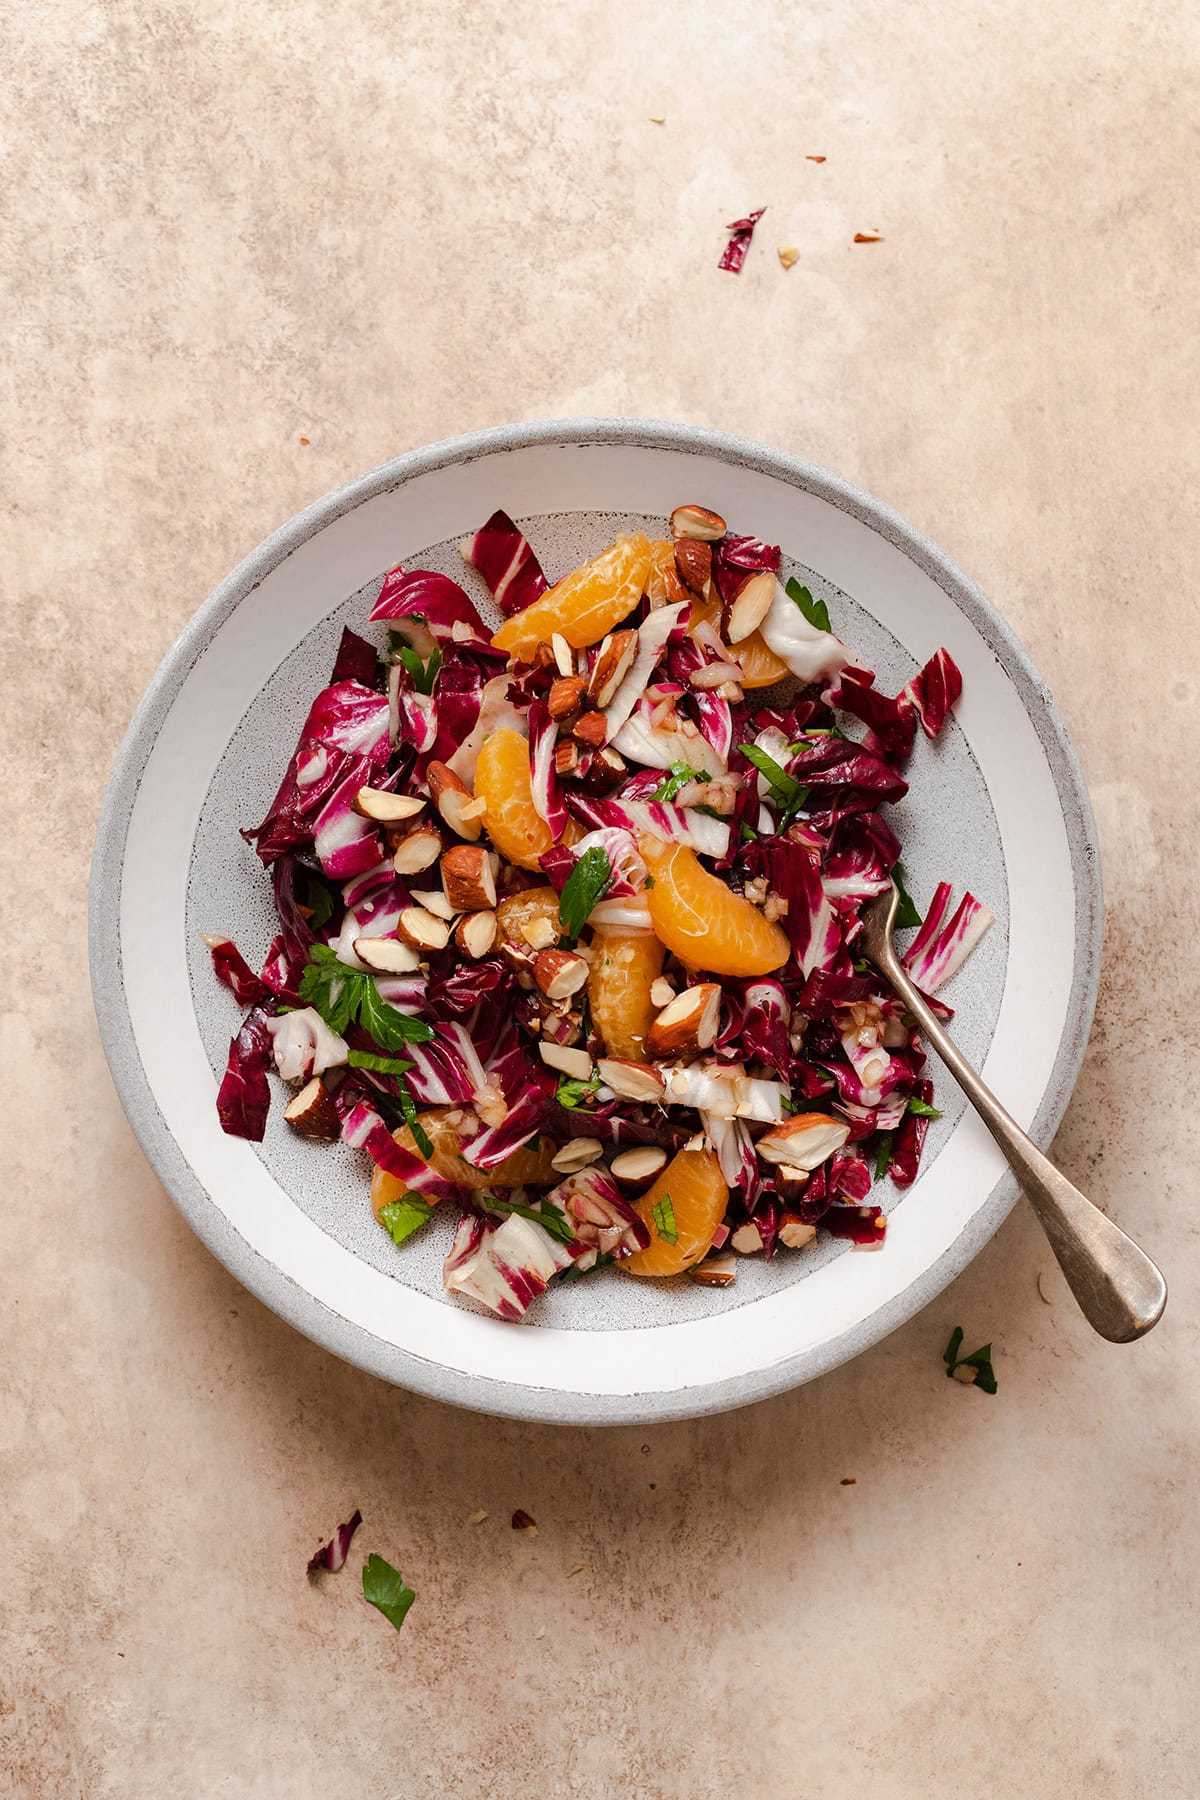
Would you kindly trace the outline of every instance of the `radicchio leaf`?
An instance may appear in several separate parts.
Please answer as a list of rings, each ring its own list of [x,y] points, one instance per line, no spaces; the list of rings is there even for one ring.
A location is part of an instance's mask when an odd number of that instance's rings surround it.
[[[332,1572],[338,1572],[346,1562],[351,1541],[362,1520],[361,1510],[356,1509],[349,1520],[339,1526],[332,1537],[308,1562],[307,1569],[310,1575],[323,1569]]]
[[[227,1067],[217,1095],[217,1111],[222,1130],[227,1134],[259,1142],[263,1141],[270,1100],[267,1072],[271,1053],[271,1036],[268,1028],[269,1016],[261,1006],[255,1006],[247,1014],[237,1034],[231,1041]]]
[[[506,618],[528,607],[547,591],[548,585],[534,552],[523,534],[506,512],[498,508],[474,536],[461,540],[460,551],[464,560],[482,576],[502,613]]]
[[[206,934],[204,941],[209,948],[216,976],[231,990],[241,1006],[248,1007],[268,999],[271,991],[265,982],[253,973],[232,940],[218,935]]]
[[[757,223],[766,211],[765,207],[729,224],[727,228],[732,234],[717,267],[735,273],[741,270]]]

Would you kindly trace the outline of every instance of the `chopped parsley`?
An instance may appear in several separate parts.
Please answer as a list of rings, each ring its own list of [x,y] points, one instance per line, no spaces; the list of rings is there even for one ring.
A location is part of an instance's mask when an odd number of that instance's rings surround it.
[[[389,631],[389,647],[390,659],[401,663],[409,675],[417,692],[431,694],[443,661],[441,648],[435,645],[426,663],[398,631]]]
[[[931,1105],[914,1096],[909,1099],[907,1109],[910,1114],[917,1117],[932,1120],[938,1119],[943,1116],[942,1112]]]
[[[548,1205],[543,1208],[537,1208],[519,1203],[506,1197],[485,1194],[480,1203],[490,1212],[505,1214],[515,1214],[540,1225],[550,1237],[563,1244],[570,1244],[576,1239],[574,1225],[560,1209]]]
[[[827,606],[823,600],[816,599],[808,588],[792,577],[786,583],[785,590],[788,596],[797,606],[805,618],[815,629],[825,632],[831,632],[831,625]]]
[[[612,883],[613,871],[607,854],[603,848],[597,845],[586,851],[576,862],[559,897],[559,913],[564,932],[573,939],[577,938],[591,912]]]
[[[882,1180],[887,1174],[891,1163],[893,1144],[893,1136],[891,1132],[885,1132],[880,1136],[877,1148],[874,1169],[874,1176],[876,1181]]]
[[[396,1630],[400,1629],[415,1598],[415,1592],[405,1584],[401,1575],[385,1559],[372,1552],[363,1568],[363,1597],[385,1616]]]
[[[711,777],[706,773],[694,769],[682,761],[677,761],[669,765],[669,772],[659,786],[648,798],[653,802],[671,802],[682,788],[694,781],[708,781]]]
[[[780,811],[780,829],[782,830],[807,799],[810,790],[800,783],[766,752],[752,744],[742,744],[738,748],[768,782],[772,801]]]
[[[902,863],[898,861],[890,872],[900,897],[900,904],[895,922],[895,928],[919,927],[923,920],[906,886],[905,873]]]
[[[389,1234],[397,1246],[401,1245],[427,1222],[434,1209],[433,1204],[414,1192],[408,1192],[401,1197],[383,1206],[378,1213],[379,1222]]]
[[[672,1201],[669,1194],[664,1194],[652,1209],[652,1216],[657,1234],[661,1240],[674,1246],[678,1240],[678,1229]]]
[[[351,969],[339,961],[329,945],[315,944],[310,949],[310,961],[302,973],[299,990],[301,999],[316,1010],[332,1030],[342,1035],[355,1019],[384,1051],[397,1051],[406,1043],[429,1041],[433,1036],[432,1027],[423,1021],[399,1011],[381,999],[373,977],[367,973]]]
[[[995,1395],[997,1386],[991,1359],[991,1343],[965,1357],[959,1356],[964,1334],[961,1327],[956,1327],[943,1355],[947,1376],[978,1386],[986,1393]],[[973,1369],[973,1377],[956,1376],[956,1369]]]
[[[559,1081],[556,1092],[558,1104],[568,1109],[577,1109],[584,1100],[593,1097],[597,1092],[601,1084],[599,1074],[594,1072],[587,1080],[570,1079],[564,1078]]]

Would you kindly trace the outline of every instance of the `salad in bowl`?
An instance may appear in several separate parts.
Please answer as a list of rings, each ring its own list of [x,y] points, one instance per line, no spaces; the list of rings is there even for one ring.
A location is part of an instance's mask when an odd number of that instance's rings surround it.
[[[858,949],[861,906],[896,880],[916,935],[906,955],[912,979],[932,998],[992,922],[986,905],[941,883],[923,922],[903,890],[902,848],[885,812],[903,794],[918,732],[935,739],[962,691],[958,668],[940,648],[896,697],[881,693],[806,586],[779,580],[780,548],[731,531],[709,508],[683,504],[660,539],[629,533],[551,586],[521,528],[500,511],[461,546],[503,622],[493,632],[463,586],[436,571],[391,569],[361,634],[346,629],[327,686],[317,693],[265,820],[245,830],[272,882],[279,930],[257,975],[227,937],[208,938],[214,969],[246,1009],[216,1101],[225,1132],[261,1141],[277,1076],[288,1127],[313,1143],[343,1141],[365,1153],[374,1217],[400,1248],[443,1206],[461,1215],[443,1270],[446,1290],[513,1321],[550,1285],[611,1263],[630,1275],[729,1286],[740,1256],[802,1252],[822,1230],[866,1248],[883,1244],[887,1219],[870,1197],[875,1182],[913,1183],[935,1098],[914,1024]]]

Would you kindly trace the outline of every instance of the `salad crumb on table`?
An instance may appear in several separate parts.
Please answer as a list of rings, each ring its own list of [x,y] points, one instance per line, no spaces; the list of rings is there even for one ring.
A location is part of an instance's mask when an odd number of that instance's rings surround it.
[[[741,1257],[803,1251],[824,1231],[870,1249],[883,1245],[887,1217],[870,1198],[874,1182],[914,1183],[935,1105],[920,1038],[897,999],[857,952],[861,905],[896,879],[917,934],[905,957],[912,977],[930,997],[959,968],[993,919],[985,905],[940,883],[923,921],[904,890],[899,842],[881,810],[904,795],[917,729],[935,739],[961,694],[961,674],[943,648],[892,698],[834,632],[826,604],[795,579],[780,583],[780,548],[730,531],[715,511],[685,503],[661,540],[631,532],[551,587],[523,531],[501,511],[461,546],[503,618],[493,633],[462,585],[435,571],[391,569],[370,615],[384,642],[344,631],[329,685],[316,696],[267,818],[244,834],[269,872],[280,926],[258,975],[226,937],[207,937],[215,972],[246,1010],[216,1100],[223,1130],[259,1142],[265,1135],[272,1069],[289,1088],[283,1119],[313,1144],[343,1141],[371,1159],[370,1203],[381,1228],[401,1247],[443,1206],[460,1215],[444,1268],[445,1290],[514,1321],[550,1286],[610,1263],[632,1275],[730,1287]]]

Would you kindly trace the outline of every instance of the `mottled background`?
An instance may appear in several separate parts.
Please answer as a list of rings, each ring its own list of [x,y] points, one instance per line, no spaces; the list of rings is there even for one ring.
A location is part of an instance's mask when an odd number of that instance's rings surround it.
[[[1022,0],[768,4],[265,4],[26,1],[0,21],[3,608],[9,825],[4,845],[3,1511],[0,1769],[6,1794],[91,1800],[526,1797],[1076,1796],[1102,1800],[1195,1793],[1197,1633],[1196,831],[1197,295],[1197,13],[1183,5]],[[111,758],[144,681],[199,600],[271,528],[321,492],[413,445],[480,424],[591,411],[682,418],[775,441],[877,492],[939,541],[1005,609],[1060,699],[1098,810],[1110,915],[1094,1041],[1057,1147],[1063,1166],[1163,1258],[1174,1295],[1163,1327],[1138,1348],[1103,1347],[1078,1320],[1036,1229],[1020,1210],[943,1300],[853,1365],[793,1396],[707,1423],[603,1434],[496,1424],[409,1398],[332,1361],[251,1301],[187,1233],[142,1160],[109,1086],[87,995],[83,903],[93,823]],[[357,1598],[355,1570],[310,1589],[304,1559],[356,1503],[368,1517],[359,1544],[388,1553],[419,1592],[401,1636]],[[940,1349],[954,1323],[996,1346],[996,1398],[945,1381]],[[743,275],[718,273],[722,221],[769,206]],[[515,1505],[539,1520],[536,1538],[509,1530]]]

